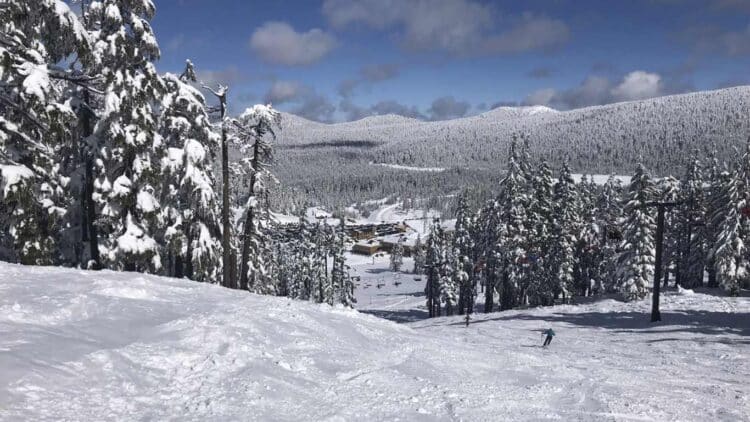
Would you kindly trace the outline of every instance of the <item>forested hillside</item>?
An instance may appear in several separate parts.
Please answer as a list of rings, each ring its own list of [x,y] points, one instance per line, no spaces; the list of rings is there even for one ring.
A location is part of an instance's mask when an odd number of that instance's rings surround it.
[[[313,122],[284,113],[276,157],[277,174],[285,188],[275,201],[283,207],[288,207],[302,198],[331,207],[392,195],[425,197],[449,193],[465,185],[494,187],[498,180],[493,176],[505,168],[509,143],[513,135],[525,136],[533,158],[546,159],[554,169],[566,162],[573,172],[595,174],[632,174],[638,161],[658,175],[678,174],[690,155],[697,150],[706,156],[714,154],[720,162],[735,156],[735,151],[750,135],[750,122],[746,117],[750,108],[750,86],[688,94],[560,112],[544,107],[499,108],[476,116],[446,121],[426,122],[394,115],[369,117],[358,121],[331,125]],[[413,171],[375,166],[371,163],[385,163],[403,166],[444,168],[445,172],[418,173]]]

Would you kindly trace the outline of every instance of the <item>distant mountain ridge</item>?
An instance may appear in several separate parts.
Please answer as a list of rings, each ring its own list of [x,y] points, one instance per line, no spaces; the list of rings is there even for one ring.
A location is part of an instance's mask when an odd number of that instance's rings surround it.
[[[616,158],[597,164],[596,169],[578,168],[581,172],[591,171],[626,170],[622,166],[624,158],[636,160],[639,156],[622,150],[624,141],[640,150],[639,154],[654,153],[646,161],[663,158],[664,154],[689,154],[694,148],[703,149],[708,145],[716,149],[717,157],[729,156],[731,149],[750,135],[750,85],[713,91],[707,91],[563,111],[541,106],[527,107],[501,107],[478,115],[451,120],[427,122],[395,115],[373,116],[352,122],[328,124],[314,122],[284,113],[278,145],[330,143],[346,141],[348,145],[363,141],[371,151],[373,143],[379,145],[372,161],[411,166],[444,167],[460,166],[467,167],[485,166],[505,154],[510,138],[518,133],[528,136],[533,152],[554,162],[563,154],[572,165],[588,163],[595,155]],[[480,151],[485,157],[476,157]]]
[[[639,161],[654,174],[682,176],[687,162],[695,155],[704,162],[714,156],[721,162],[732,163],[750,136],[750,85],[732,88],[678,95],[564,111],[558,111],[545,107],[502,107],[474,116],[450,120],[428,122],[395,115],[374,116],[351,122],[331,124],[318,123],[285,113],[277,141],[275,169],[285,192],[279,192],[279,202],[287,203],[287,198],[311,197],[315,204],[347,206],[356,201],[408,194],[421,197],[460,190],[468,186],[479,186],[492,189],[502,175],[507,162],[508,145],[515,135],[527,138],[532,158],[545,160],[556,170],[566,162],[574,173],[631,175]],[[417,172],[421,168],[442,168],[441,172]]]

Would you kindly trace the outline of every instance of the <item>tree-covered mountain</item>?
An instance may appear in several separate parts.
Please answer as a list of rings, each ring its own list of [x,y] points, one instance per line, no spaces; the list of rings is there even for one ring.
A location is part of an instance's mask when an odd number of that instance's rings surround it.
[[[313,202],[329,206],[394,195],[428,196],[437,193],[447,193],[469,183],[492,186],[499,171],[505,168],[508,146],[513,135],[526,136],[533,157],[546,160],[555,168],[566,162],[574,173],[631,174],[639,160],[657,175],[679,174],[689,155],[697,150],[703,155],[715,155],[720,162],[735,156],[735,149],[750,137],[750,87],[746,86],[578,109],[561,112],[545,107],[501,107],[475,116],[451,120],[427,122],[395,115],[374,116],[351,122],[332,124],[317,123],[289,114],[283,114],[276,156],[278,175],[285,188],[279,203],[287,207],[291,200],[301,201],[301,194]],[[408,167],[439,167],[446,171],[425,173],[373,165],[376,162]]]

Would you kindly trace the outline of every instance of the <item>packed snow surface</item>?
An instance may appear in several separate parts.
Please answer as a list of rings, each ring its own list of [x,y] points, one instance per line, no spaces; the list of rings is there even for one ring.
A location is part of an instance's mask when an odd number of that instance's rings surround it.
[[[383,279],[382,288],[361,286],[358,295],[362,312],[254,295],[193,282],[131,273],[98,272],[0,264],[0,420],[115,421],[144,420],[229,421],[233,420],[410,421],[584,420],[589,421],[743,421],[750,415],[748,377],[749,300],[704,293],[665,295],[662,324],[649,325],[646,302],[627,304],[608,299],[581,305],[478,315],[466,329],[461,317],[421,320],[422,284],[411,275],[390,273],[384,260],[356,266],[364,276],[360,284]],[[551,326],[558,332],[550,348],[542,350],[539,330]],[[365,313],[414,322],[401,325]]]

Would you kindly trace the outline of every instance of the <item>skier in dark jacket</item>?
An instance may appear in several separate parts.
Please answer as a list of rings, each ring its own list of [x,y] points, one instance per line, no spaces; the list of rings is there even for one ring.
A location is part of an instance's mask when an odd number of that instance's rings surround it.
[[[550,328],[542,332],[542,336],[546,334],[546,338],[544,342],[543,347],[544,347],[548,346],[551,342],[553,337],[555,336],[555,332]]]

